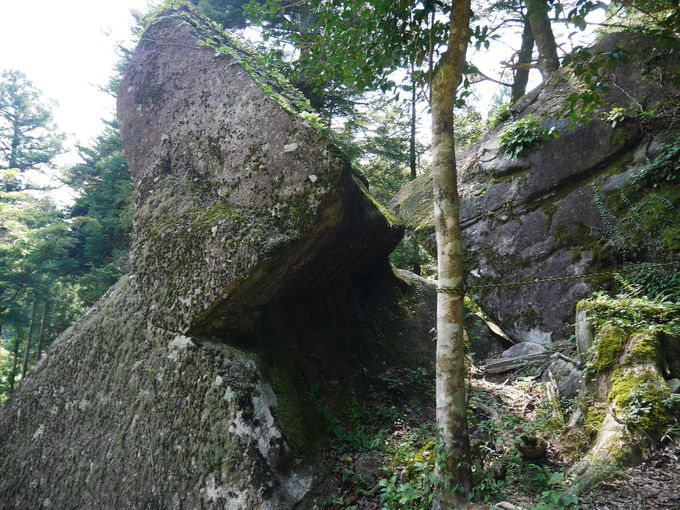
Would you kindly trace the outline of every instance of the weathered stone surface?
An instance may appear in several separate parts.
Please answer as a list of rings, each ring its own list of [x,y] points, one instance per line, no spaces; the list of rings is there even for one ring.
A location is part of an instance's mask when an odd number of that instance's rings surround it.
[[[555,120],[574,89],[569,69],[563,69],[545,84],[518,101],[512,108],[513,121],[531,114],[541,117],[544,127],[555,126],[562,135],[560,139],[541,143],[521,154],[517,161],[510,161],[501,149],[498,135],[504,124],[459,156],[459,185],[466,268],[470,272],[466,283],[473,288],[482,309],[514,340],[547,344],[565,340],[571,335],[576,302],[593,291],[593,280],[587,278],[541,283],[474,289],[475,285],[519,282],[599,272],[620,264],[623,257],[616,249],[616,228],[610,230],[608,225],[618,220],[607,210],[610,203],[619,199],[619,191],[630,185],[632,176],[655,156],[651,150],[661,142],[674,140],[677,133],[668,130],[668,117],[660,118],[658,123],[648,124],[629,118],[614,128],[606,121],[596,119],[569,129],[567,120]],[[645,109],[671,109],[680,96],[678,83],[658,76],[670,76],[680,63],[677,56],[658,58],[650,56],[649,48],[662,42],[632,34],[610,34],[599,43],[591,53],[605,53],[622,47],[632,59],[629,63],[620,65],[609,78],[609,89],[599,118],[603,119],[612,107],[630,108],[631,102]],[[426,174],[406,186],[390,203],[391,208],[431,253],[435,254],[431,178]],[[648,72],[653,58],[659,72]]]
[[[228,46],[232,42],[187,10],[160,17],[144,34],[122,85],[119,106],[125,144],[136,186],[136,213],[132,269],[79,322],[61,336],[0,412],[0,503],[3,508],[205,508],[258,509],[310,508],[327,494],[314,488],[325,473],[317,465],[325,428],[309,394],[309,386],[360,393],[361,379],[394,367],[431,366],[432,346],[429,318],[421,321],[420,312],[430,306],[434,291],[413,277],[394,275],[384,259],[400,237],[400,227],[383,215],[364,189],[354,181],[351,168],[326,138],[262,90],[244,69],[248,64],[199,45],[201,39]],[[385,308],[393,311],[389,317],[378,316]]]
[[[220,328],[215,320],[233,322],[234,316],[288,294],[313,290],[333,281],[339,274],[358,275],[392,250],[400,238],[402,228],[386,219],[358,184],[347,161],[329,141],[301,117],[283,108],[280,102],[302,102],[303,98],[266,94],[263,88],[275,90],[278,85],[255,82],[264,78],[243,68],[253,66],[254,55],[241,54],[236,44],[203,20],[179,14],[161,18],[147,30],[122,81],[118,107],[126,153],[135,182],[136,199],[135,236],[132,251],[133,271],[142,291],[154,296],[154,320],[179,331]],[[221,55],[200,43],[211,39]]]
[[[529,356],[538,354],[542,354],[546,353],[546,347],[540,344],[529,342],[521,342],[514,345],[509,348],[502,353],[502,358],[509,358]]]
[[[542,381],[549,381],[552,377],[555,381],[561,397],[574,398],[578,393],[582,381],[583,373],[574,364],[560,358],[551,361],[546,368],[542,377]]]
[[[585,356],[592,346],[594,341],[592,327],[588,316],[586,310],[576,310],[575,335],[575,341],[580,362],[583,363],[585,360]]]

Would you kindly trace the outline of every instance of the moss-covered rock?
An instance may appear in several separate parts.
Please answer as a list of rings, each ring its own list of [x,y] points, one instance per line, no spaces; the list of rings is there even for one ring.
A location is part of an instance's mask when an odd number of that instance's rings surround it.
[[[239,315],[292,291],[311,291],[335,279],[340,274],[361,274],[390,252],[401,238],[402,228],[393,218],[387,218],[354,178],[352,167],[328,139],[299,114],[307,109],[299,93],[279,76],[270,76],[258,66],[256,54],[209,22],[195,15],[187,6],[176,10],[162,11],[142,37],[123,80],[118,105],[125,150],[136,185],[135,237],[132,248],[133,271],[143,291],[153,295],[156,305],[152,319],[183,332],[211,328],[211,316]]]
[[[573,490],[585,490],[610,475],[618,468],[638,462],[644,449],[654,447],[664,434],[668,425],[678,418],[677,411],[670,403],[671,391],[666,381],[671,375],[668,367],[675,366],[680,355],[673,341],[665,343],[665,338],[676,338],[673,333],[679,325],[680,315],[678,305],[671,303],[661,303],[639,298],[612,299],[602,294],[578,304],[579,312],[589,316],[588,320],[595,332],[593,346],[585,355],[587,362],[587,376],[580,391],[577,416],[583,417],[580,424],[594,440],[589,452],[573,469],[574,473],[580,475]]]
[[[467,282],[482,309],[515,341],[558,342],[570,338],[575,304],[596,290],[614,286],[611,275],[577,277],[620,267],[621,260],[639,262],[676,260],[680,250],[676,234],[680,197],[672,161],[677,160],[678,132],[673,120],[678,114],[680,87],[677,82],[658,80],[648,71],[655,67],[664,76],[679,66],[678,53],[662,49],[671,42],[639,34],[621,33],[605,35],[591,51],[593,55],[621,48],[633,58],[612,71],[616,83],[603,97],[602,110],[586,123],[570,126],[560,113],[577,85],[569,66],[561,70],[553,78],[511,106],[512,117],[458,157],[460,199]],[[432,255],[435,251],[431,176],[425,175],[406,185],[389,205]],[[562,136],[524,151],[513,161],[502,150],[498,133],[507,125],[532,115],[541,121],[543,128],[555,128]],[[629,108],[632,98],[645,109],[674,112],[648,123],[631,111],[626,121],[613,128],[604,115],[614,107]],[[655,279],[655,293],[679,287],[671,269],[654,276],[649,270],[641,276]],[[664,162],[665,178],[655,181],[639,178],[660,157]],[[536,279],[549,279],[544,283],[531,283]]]
[[[429,320],[422,320],[424,289],[395,276],[385,259],[403,234],[399,223],[383,211],[354,177],[351,166],[321,131],[311,125],[290,86],[254,67],[254,55],[186,7],[161,12],[143,36],[121,85],[119,111],[126,152],[135,183],[136,213],[130,275],[123,277],[78,323],[60,337],[0,413],[0,506],[16,508],[311,508],[325,495],[314,487],[326,476],[322,460],[329,439],[309,391],[313,384],[340,410],[349,400],[363,398],[367,376],[395,367],[415,369],[429,366],[433,355]],[[374,315],[389,310],[389,318]]]
[[[608,324],[599,331],[595,339],[595,351],[591,365],[598,372],[600,372],[611,369],[617,365],[620,357],[628,340],[628,335],[624,330],[617,326],[612,324]]]

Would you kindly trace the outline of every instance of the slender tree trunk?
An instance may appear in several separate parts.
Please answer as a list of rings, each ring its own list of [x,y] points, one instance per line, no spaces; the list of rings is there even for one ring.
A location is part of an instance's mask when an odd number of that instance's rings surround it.
[[[35,363],[39,361],[42,353],[42,349],[44,342],[45,329],[48,315],[49,313],[49,301],[46,301],[43,307],[42,317],[41,317],[39,334],[38,339]]]
[[[522,42],[518,57],[518,64],[530,64],[532,60],[532,55],[534,44],[534,38],[531,23],[525,18],[522,36]],[[511,91],[511,104],[516,101],[526,93],[529,75],[529,69],[520,67],[516,70]]]
[[[10,395],[14,391],[17,372],[18,359],[19,351],[19,340],[17,335],[14,340],[13,357],[13,361],[11,370],[8,377],[9,391]]]
[[[436,415],[441,448],[436,463],[439,483],[433,506],[437,510],[450,510],[466,502],[466,496],[472,488],[465,391],[465,348],[463,334],[464,321],[462,248],[453,127],[454,116],[453,110],[457,88],[460,83],[467,48],[470,13],[470,0],[455,0],[451,13],[451,26],[447,52],[442,57],[431,82],[432,100],[433,180],[434,208],[438,262],[437,336],[436,363]]]
[[[416,142],[416,135],[417,111],[416,113],[417,103],[416,84],[413,78],[413,64],[411,64],[411,77],[412,75],[411,84],[412,89],[411,100],[411,109],[409,147],[410,178],[410,179],[415,180],[417,176],[417,165]]]
[[[31,316],[27,335],[25,343],[23,359],[22,370],[22,381],[25,377],[28,369],[29,354],[31,342],[34,326],[35,320],[36,304],[35,299],[31,305]]]
[[[411,86],[412,88],[410,110],[410,125],[409,150],[410,180],[415,180],[417,177],[417,160],[416,145],[417,111],[417,100],[416,83],[413,78],[414,66],[411,62]],[[421,265],[417,258],[411,262],[412,266],[411,269],[414,274],[420,275],[422,270]]]
[[[539,68],[544,80],[548,78],[560,66],[556,43],[554,35],[548,15],[549,7],[546,0],[527,0],[528,17],[539,54]]]
[[[13,135],[11,145],[11,150],[9,160],[9,169],[16,168],[18,159],[18,150],[20,143],[20,137],[19,128],[15,120],[15,124],[13,127]]]

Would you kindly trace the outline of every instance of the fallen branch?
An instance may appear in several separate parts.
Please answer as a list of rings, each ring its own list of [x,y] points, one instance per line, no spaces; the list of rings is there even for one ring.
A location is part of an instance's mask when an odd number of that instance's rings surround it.
[[[489,374],[501,374],[531,365],[537,364],[546,360],[551,355],[547,353],[533,354],[523,356],[507,358],[501,358],[490,360],[488,360],[484,368],[484,371]]]

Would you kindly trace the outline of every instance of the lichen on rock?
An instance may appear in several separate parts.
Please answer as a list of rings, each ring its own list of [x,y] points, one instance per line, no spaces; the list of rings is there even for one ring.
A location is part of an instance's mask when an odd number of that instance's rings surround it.
[[[677,354],[674,348],[679,342],[680,311],[675,303],[655,303],[645,299],[624,297],[617,299],[599,295],[578,305],[579,313],[587,314],[594,330],[594,343],[584,357],[587,361],[586,374],[578,399],[576,416],[583,416],[576,424],[583,427],[594,440],[589,452],[571,471],[578,476],[573,491],[580,491],[588,489],[623,466],[638,462],[644,449],[655,447],[664,434],[667,426],[680,417],[680,410],[670,401],[671,391],[667,381],[679,374],[668,369]]]
[[[59,338],[0,413],[0,500],[19,508],[38,508],[47,501],[55,508],[217,508],[248,509],[311,507],[322,497],[313,490],[325,474],[321,464],[325,430],[310,399],[309,386],[317,380],[349,393],[371,367],[378,372],[396,366],[426,364],[431,354],[430,329],[407,307],[424,306],[422,292],[396,276],[385,260],[403,233],[396,219],[385,216],[362,184],[356,181],[350,164],[296,103],[282,104],[292,87],[249,66],[251,54],[189,8],[161,11],[142,36],[122,83],[118,107],[126,154],[134,180],[136,208],[130,274],[123,277],[88,313]],[[389,321],[377,319],[377,303],[395,310]]]
[[[569,339],[576,303],[598,289],[612,285],[611,276],[582,276],[620,267],[621,260],[661,262],[680,252],[674,222],[680,203],[677,184],[667,181],[641,185],[641,175],[653,168],[667,168],[674,152],[667,147],[677,147],[678,131],[672,119],[677,117],[680,92],[678,82],[657,80],[646,70],[658,65],[659,74],[672,74],[679,64],[677,52],[668,52],[656,59],[654,50],[675,43],[640,34],[607,34],[590,51],[595,55],[622,49],[633,58],[612,71],[607,79],[615,82],[602,97],[602,109],[585,123],[574,124],[562,115],[565,104],[578,85],[568,65],[557,72],[554,77],[516,102],[511,108],[512,117],[457,156],[465,269],[469,274],[466,281],[480,306],[514,341],[558,343]],[[389,204],[391,209],[431,254],[436,253],[433,216],[431,175],[423,175],[404,187]],[[507,124],[532,116],[562,133],[560,138],[542,142],[521,153],[516,161],[509,160],[501,147],[498,134]],[[632,97],[647,111],[662,110],[674,113],[649,123],[633,115],[614,127],[602,115],[615,107],[628,108]],[[656,167],[649,161],[660,151],[663,159]],[[659,249],[639,249],[642,241]],[[522,283],[537,279],[549,280],[543,283]],[[668,247],[663,254],[662,242]]]

